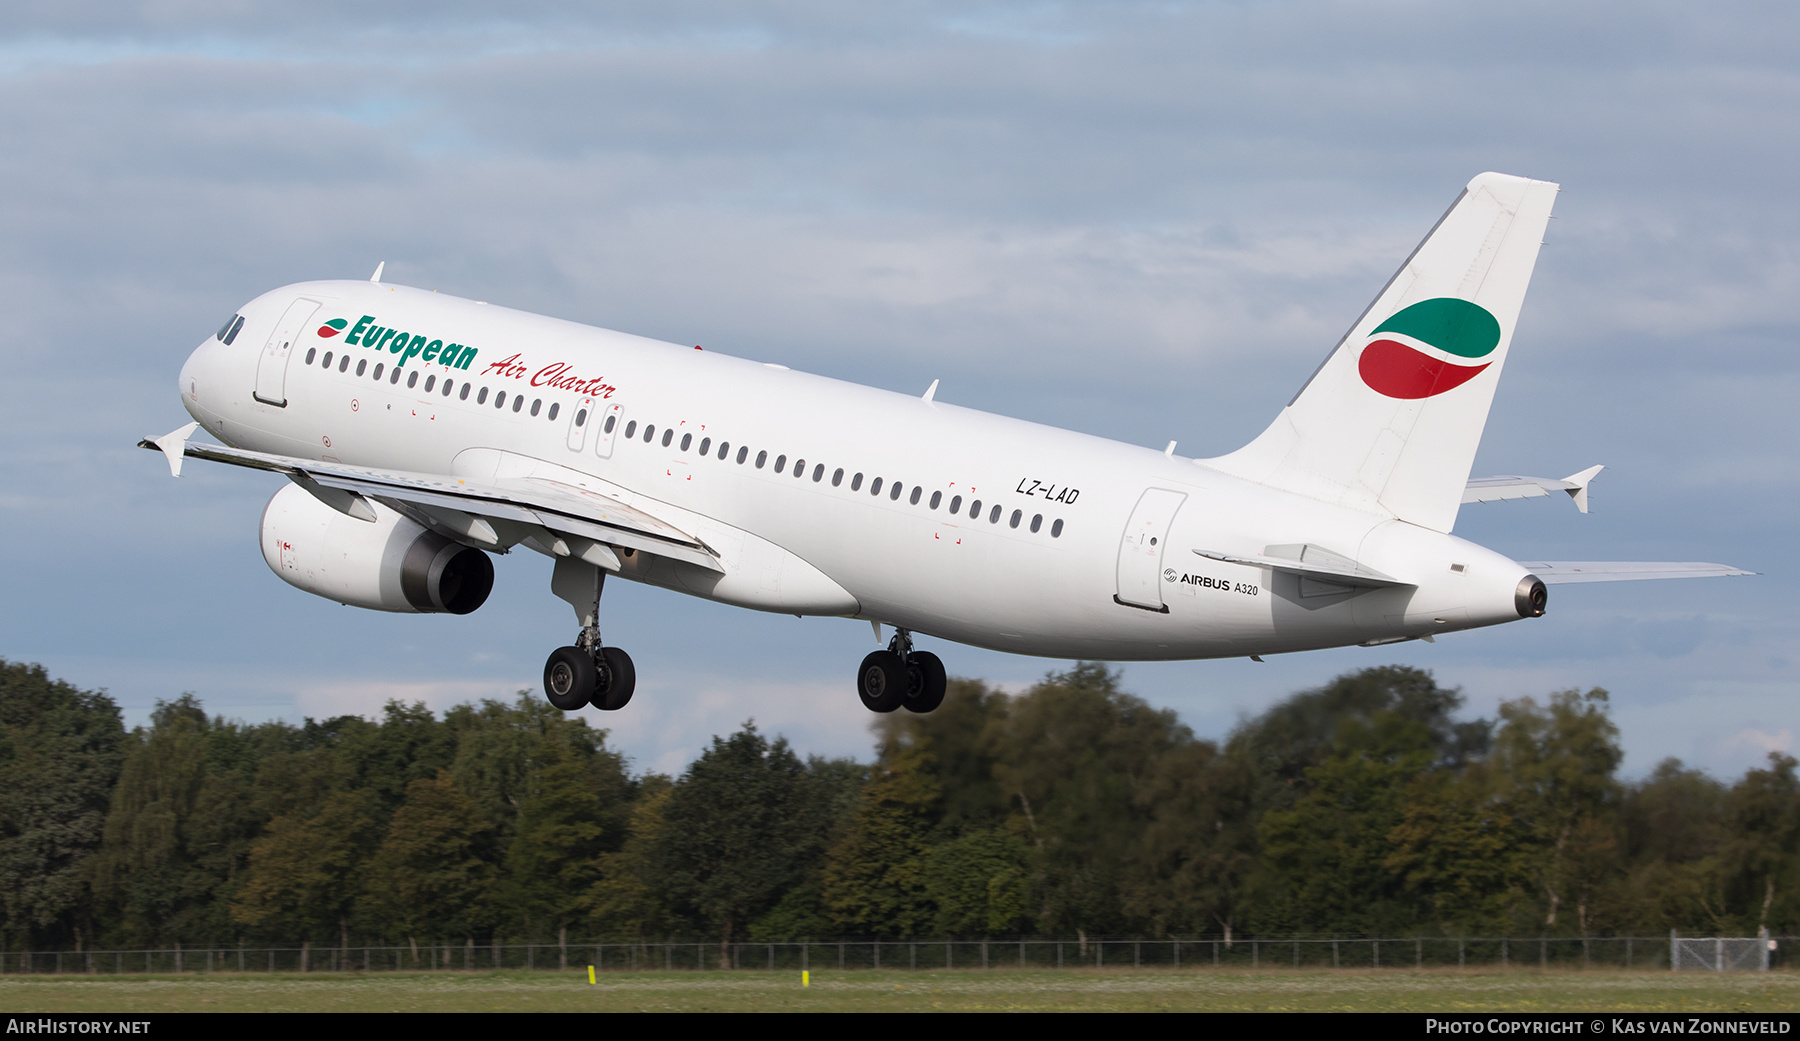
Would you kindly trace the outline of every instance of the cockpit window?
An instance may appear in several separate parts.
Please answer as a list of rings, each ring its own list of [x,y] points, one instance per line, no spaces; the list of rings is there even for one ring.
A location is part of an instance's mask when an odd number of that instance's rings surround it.
[[[228,346],[232,344],[236,336],[241,330],[244,323],[244,317],[240,315],[235,315],[220,331],[217,335],[221,342]]]
[[[222,325],[215,335],[216,339],[223,341],[237,320],[239,316],[235,313]]]

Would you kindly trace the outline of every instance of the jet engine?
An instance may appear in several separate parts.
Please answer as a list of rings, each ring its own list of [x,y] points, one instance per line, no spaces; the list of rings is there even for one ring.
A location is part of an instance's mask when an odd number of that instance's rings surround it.
[[[261,547],[267,565],[286,582],[302,590],[348,605],[391,612],[468,614],[480,607],[493,589],[494,569],[488,554],[449,539],[372,500],[360,500],[374,511],[375,520],[363,520],[338,511],[294,483],[278,490],[265,507],[261,522]]]

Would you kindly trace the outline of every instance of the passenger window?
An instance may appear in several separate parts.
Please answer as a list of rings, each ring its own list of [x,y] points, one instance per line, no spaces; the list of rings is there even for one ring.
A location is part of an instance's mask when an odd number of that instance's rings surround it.
[[[553,421],[555,420],[559,411],[559,403],[553,402],[550,406],[547,416],[548,420]]]
[[[883,484],[883,478],[877,477],[871,482],[871,496],[879,496]]]
[[[338,368],[339,373],[347,372],[350,360],[351,360],[348,355],[344,355],[341,359]]]
[[[1063,520],[1059,518],[1052,523],[1051,534],[1053,538],[1060,537],[1063,529]]]
[[[322,367],[326,369],[330,368],[334,359],[334,353],[327,350],[322,361]]]
[[[305,365],[312,365],[316,359],[317,353],[316,348],[309,348],[305,358]]]
[[[834,472],[832,479],[832,483],[833,487],[840,487],[845,473],[844,468],[837,468]]]
[[[506,400],[506,393],[502,391],[496,393],[495,400],[495,407],[499,409],[503,408]]]
[[[373,380],[378,381],[382,378],[384,369],[384,363],[378,362],[374,369],[372,376]]]
[[[587,417],[587,410],[584,408],[579,409],[574,421],[575,427],[581,427],[585,425],[585,421]]]
[[[918,505],[921,498],[922,490],[922,486],[915,486],[910,496],[909,501],[911,505]]]
[[[358,361],[356,370],[356,374],[360,377],[364,375],[367,367],[366,358]]]
[[[992,507],[989,519],[990,524],[998,523],[1001,513],[1001,506],[997,504]]]
[[[630,439],[634,437],[637,424],[635,420],[628,422],[624,433],[625,439]]]
[[[454,386],[454,382],[447,378],[443,383],[442,393],[446,398],[450,396]]]
[[[778,456],[773,470],[778,474],[783,472],[786,464],[786,456],[783,454]]]
[[[814,470],[812,478],[814,483],[818,483],[822,481],[824,470],[822,464],[816,464]]]
[[[718,451],[718,459],[722,461],[726,460],[729,454],[730,444],[721,440]]]
[[[471,384],[465,382],[459,394],[459,400],[467,401],[471,388]]]
[[[398,384],[402,371],[399,367],[397,367],[390,372],[389,382],[392,384]]]
[[[934,491],[929,501],[929,509],[934,511],[938,509],[942,501],[942,491]]]
[[[1010,515],[1009,524],[1009,528],[1016,529],[1019,525],[1022,518],[1022,510],[1015,509]]]
[[[484,385],[479,391],[477,398],[477,404],[485,404],[489,391]]]
[[[512,411],[516,413],[520,412],[524,402],[522,395],[516,395],[513,400],[514,401]]]
[[[863,475],[859,472],[853,476],[851,483],[851,491],[859,491],[863,481]]]
[[[971,504],[969,516],[973,519],[979,519],[981,513],[982,502],[976,498]]]
[[[670,446],[673,440],[674,428],[666,428],[663,436],[661,440],[661,445],[666,448]]]
[[[904,486],[902,482],[894,482],[891,487],[890,500],[894,501],[898,501],[901,495],[904,490]]]
[[[740,446],[736,455],[736,463],[740,465],[744,464],[747,458],[748,450],[746,446]]]
[[[684,452],[688,451],[692,443],[692,434],[684,434],[681,441],[680,450]]]
[[[408,374],[407,384],[409,389],[416,387],[418,380],[418,371],[416,370]]]
[[[534,417],[538,415],[542,404],[541,399],[534,399],[530,408],[529,414]],[[429,391],[429,379],[427,388]]]
[[[424,391],[428,393],[434,390],[436,379],[435,375],[428,375],[425,382]]]
[[[1029,531],[1034,534],[1039,533],[1043,519],[1041,514],[1036,514],[1032,519]]]
[[[957,495],[952,498],[949,510],[953,515],[959,514],[963,500],[961,496]]]
[[[767,458],[767,450],[758,452],[755,462],[755,466],[758,470],[764,468]]]
[[[796,461],[794,467],[794,475],[798,478],[803,477],[806,469],[805,461],[802,459]]]
[[[704,458],[709,455],[711,443],[710,438],[703,438],[698,449],[698,454]]]
[[[611,434],[616,424],[616,414],[609,414],[606,418],[603,425],[603,433]],[[628,438],[631,435],[627,434]]]

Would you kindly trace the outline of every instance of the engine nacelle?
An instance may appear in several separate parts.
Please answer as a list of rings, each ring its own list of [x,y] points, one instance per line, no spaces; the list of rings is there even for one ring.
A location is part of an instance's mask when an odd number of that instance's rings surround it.
[[[488,554],[444,537],[370,499],[377,518],[372,522],[349,517],[332,508],[291,482],[276,493],[265,507],[261,522],[261,547],[267,565],[286,582],[302,590],[348,605],[393,612],[467,614],[482,606],[491,591],[495,572]]]

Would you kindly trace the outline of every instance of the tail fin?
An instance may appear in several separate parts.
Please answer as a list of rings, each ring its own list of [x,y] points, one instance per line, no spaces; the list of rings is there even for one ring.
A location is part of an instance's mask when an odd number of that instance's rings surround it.
[[[1485,172],[1472,181],[1274,423],[1245,448],[1202,464],[1249,480],[1448,532],[1454,522],[1558,187],[1553,183]]]

